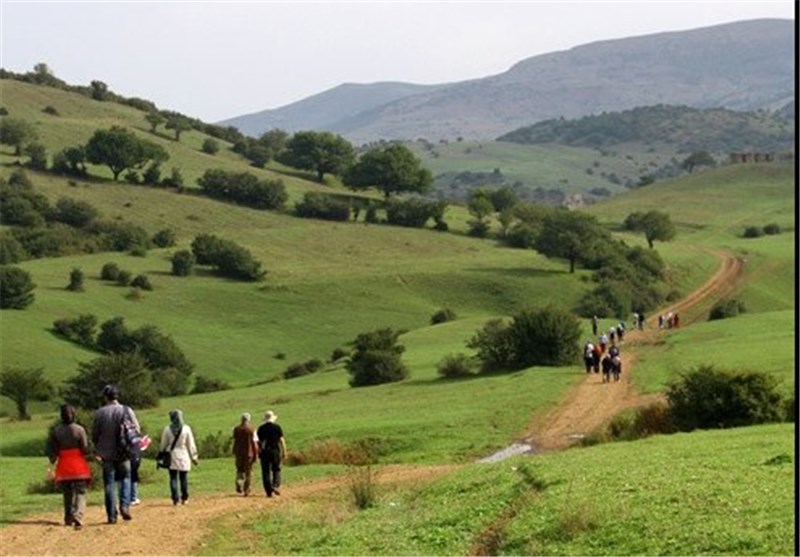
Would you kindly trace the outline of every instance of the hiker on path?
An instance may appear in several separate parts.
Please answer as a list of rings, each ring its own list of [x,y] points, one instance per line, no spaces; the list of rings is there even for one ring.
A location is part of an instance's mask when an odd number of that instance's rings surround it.
[[[141,453],[149,447],[151,443],[151,439],[148,434],[141,437],[140,442],[132,447],[131,454],[131,506],[139,505],[141,501],[139,498],[139,470],[141,463]]]
[[[68,526],[73,526],[75,530],[80,530],[83,525],[83,518],[86,507],[86,498],[87,486],[91,479],[91,471],[85,456],[89,453],[87,433],[85,429],[75,422],[75,410],[73,406],[65,404],[60,407],[61,423],[53,429],[47,443],[47,454],[51,464],[56,463],[54,478],[56,485],[61,487],[63,495],[64,523]]]
[[[600,346],[601,354],[605,353],[607,345],[608,345],[608,337],[604,334],[600,336],[599,341]]]
[[[598,318],[595,314],[591,319],[591,321],[593,334],[596,338],[598,331]]]
[[[235,457],[236,475],[236,493],[242,493],[246,496],[250,495],[251,489],[252,467],[258,457],[258,444],[256,434],[254,429],[250,422],[251,418],[251,414],[246,412],[241,415],[241,423],[233,429],[233,447],[232,451]]]
[[[612,368],[611,366],[611,372],[614,378],[614,381],[620,381],[620,376],[622,372],[622,362],[620,357],[617,355],[611,359]]]
[[[92,439],[95,449],[95,459],[102,463],[105,507],[108,524],[117,523],[117,503],[119,503],[119,514],[126,520],[131,520],[130,508],[131,500],[131,466],[130,455],[126,453],[120,445],[120,432],[124,416],[132,421],[137,431],[141,430],[133,409],[119,403],[119,389],[113,385],[106,385],[102,393],[104,405],[94,412]],[[119,496],[117,501],[117,488]]]
[[[586,373],[590,373],[594,366],[594,361],[595,347],[591,342],[587,342],[584,347],[584,357],[585,369]]]
[[[660,314],[658,317],[658,325],[659,329],[663,329],[664,325],[664,316]]]
[[[645,316],[643,312],[640,312],[639,315],[638,327],[639,331],[644,329],[645,321]]]
[[[613,366],[612,359],[609,353],[603,356],[601,361],[602,373],[602,382],[606,383],[610,382],[611,371]]]
[[[198,465],[198,454],[194,437],[191,427],[184,423],[182,411],[176,409],[169,411],[170,424],[165,427],[162,433],[159,451],[165,451],[170,450],[170,463],[169,470],[170,492],[173,505],[177,505],[180,497],[181,504],[186,504],[189,497],[188,484],[188,473],[191,469],[192,464]],[[180,482],[180,494],[178,487]]]
[[[263,487],[267,496],[280,495],[281,475],[281,463],[286,454],[285,442],[282,429],[276,422],[278,416],[270,410],[264,414],[264,421],[257,430],[258,441],[259,445]]]
[[[622,343],[623,341],[625,331],[625,327],[624,322],[620,321],[617,327],[617,334],[619,342]]]
[[[611,344],[614,345],[616,341],[616,328],[612,326],[612,327],[609,328],[608,335]]]
[[[674,328],[678,328],[679,326],[679,317],[677,312],[676,312],[673,317],[673,324]]]

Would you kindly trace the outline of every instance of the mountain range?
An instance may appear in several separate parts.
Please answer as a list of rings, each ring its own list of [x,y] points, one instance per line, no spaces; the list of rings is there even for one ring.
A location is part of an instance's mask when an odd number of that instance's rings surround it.
[[[794,20],[758,19],[680,31],[601,41],[524,59],[502,74],[466,81],[436,85],[387,82],[368,84],[344,84],[282,107],[230,118],[219,123],[238,127],[243,133],[256,136],[275,127],[291,132],[307,129],[334,131],[358,144],[384,139],[492,139],[507,132],[551,118],[573,118],[658,104],[682,105],[698,108],[722,107],[735,110],[780,109],[795,98],[795,39]]]

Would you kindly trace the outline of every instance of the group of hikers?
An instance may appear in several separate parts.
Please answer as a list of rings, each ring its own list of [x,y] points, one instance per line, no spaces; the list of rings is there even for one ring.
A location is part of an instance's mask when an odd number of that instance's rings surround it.
[[[139,469],[143,453],[152,444],[149,436],[143,435],[134,411],[119,402],[119,389],[113,385],[106,385],[102,390],[103,404],[94,414],[91,436],[92,450],[85,428],[76,422],[75,408],[67,403],[60,407],[60,422],[52,431],[47,440],[47,455],[51,464],[55,464],[54,481],[63,493],[64,524],[78,530],[83,529],[86,506],[86,493],[92,476],[88,458],[93,457],[102,467],[105,507],[108,524],[116,524],[119,515],[126,521],[132,519],[131,507],[141,503],[138,495]],[[270,410],[265,413],[263,422],[256,430],[250,422],[251,414],[242,413],[239,425],[233,428],[233,452],[236,468],[236,492],[246,496],[251,494],[252,469],[256,460],[260,458],[264,491],[267,496],[280,495],[281,475],[281,464],[287,453],[281,426],[277,424],[277,415]],[[191,427],[184,422],[182,410],[174,409],[169,412],[169,423],[162,431],[157,460],[169,472],[169,487],[173,505],[186,504],[189,498],[188,472],[199,462],[197,446]]]

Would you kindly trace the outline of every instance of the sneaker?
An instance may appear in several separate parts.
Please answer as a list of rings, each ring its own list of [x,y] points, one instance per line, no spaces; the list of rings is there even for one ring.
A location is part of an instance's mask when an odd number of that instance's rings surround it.
[[[237,484],[236,487],[236,492],[238,493],[242,493],[243,491],[242,486]]]
[[[141,501],[138,497],[131,502],[131,506],[135,506],[140,504],[141,502]]]
[[[181,499],[181,503],[182,505],[186,505],[187,504],[187,500],[186,499],[183,499],[182,501]]]
[[[127,521],[132,519],[132,517],[129,511],[129,508],[125,507],[121,507],[123,508],[120,508],[120,513],[123,519]]]
[[[273,492],[274,494],[279,496],[281,494],[279,490],[277,488],[273,488]]]
[[[173,506],[177,506],[178,504],[178,500],[173,500]]]
[[[107,524],[115,524],[117,523],[117,519],[115,518],[110,518],[107,520]]]
[[[81,530],[83,526],[81,522],[76,520],[75,522],[74,520],[74,527],[73,525],[74,530]]]

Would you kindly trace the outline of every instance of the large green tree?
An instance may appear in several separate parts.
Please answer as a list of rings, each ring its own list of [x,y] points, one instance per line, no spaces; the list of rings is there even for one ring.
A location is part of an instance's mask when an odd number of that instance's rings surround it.
[[[100,164],[108,166],[116,181],[121,173],[127,169],[144,167],[148,162],[161,163],[167,160],[169,156],[161,146],[149,141],[141,139],[129,131],[121,127],[115,126],[108,130],[97,130],[86,145],[85,152],[88,161],[94,164]]]
[[[192,124],[188,117],[178,114],[173,114],[168,116],[165,125],[166,129],[174,130],[175,135],[175,140],[180,142],[180,136],[184,131],[188,131],[192,129]]]
[[[341,174],[355,161],[355,150],[351,144],[341,136],[328,132],[301,131],[294,134],[286,143],[285,148],[279,157],[279,161],[292,167],[316,172],[318,181],[322,183],[325,173]]]
[[[558,257],[567,259],[570,264],[570,273],[574,273],[576,261],[587,258],[591,255],[594,246],[610,241],[610,235],[604,230],[593,216],[583,213],[564,210],[556,210],[544,217],[542,228],[537,237],[534,244],[535,249],[547,257]]]
[[[387,147],[373,148],[362,155],[357,163],[350,168],[345,177],[345,184],[354,189],[363,189],[371,187],[375,187],[382,191],[387,199],[391,194],[405,192],[424,193],[428,191],[433,181],[433,177],[430,171],[422,167],[420,161],[409,148],[400,144],[394,144]]]
[[[18,419],[23,420],[31,420],[27,408],[29,400],[46,400],[52,395],[53,387],[43,376],[43,368],[6,368],[0,374],[0,394],[9,398],[16,404]]]
[[[29,273],[21,268],[7,265],[0,266],[0,309],[23,309],[29,305],[34,301],[34,296],[33,291],[36,286],[33,282]]]
[[[653,241],[669,241],[674,238],[676,231],[669,214],[660,211],[652,210],[645,213],[637,212],[631,213],[626,219],[624,224],[627,229],[644,232],[647,241],[650,248],[653,248]]]
[[[25,145],[37,139],[38,135],[33,125],[26,120],[10,117],[3,117],[0,121],[0,143],[11,146],[15,148],[15,156],[21,156],[23,148]]]

